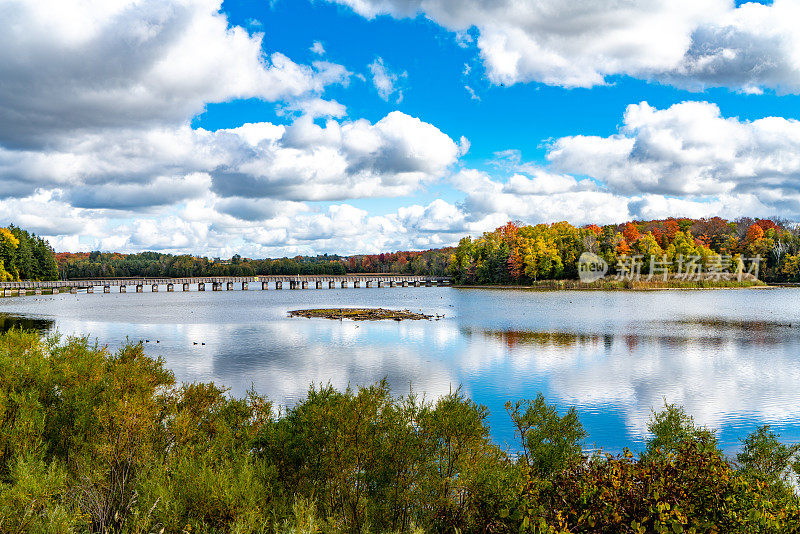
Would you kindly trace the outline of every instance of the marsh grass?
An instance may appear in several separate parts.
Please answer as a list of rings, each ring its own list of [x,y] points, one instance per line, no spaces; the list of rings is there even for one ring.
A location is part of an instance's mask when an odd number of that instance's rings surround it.
[[[422,313],[412,312],[408,310],[391,310],[379,308],[334,308],[332,309],[317,309],[295,310],[288,312],[290,317],[321,318],[341,320],[346,319],[357,321],[376,320],[429,320],[435,316]]]

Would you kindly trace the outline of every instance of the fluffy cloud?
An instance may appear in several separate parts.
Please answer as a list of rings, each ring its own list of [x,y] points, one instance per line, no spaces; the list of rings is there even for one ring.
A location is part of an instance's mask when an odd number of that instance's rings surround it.
[[[413,243],[442,243],[440,236],[417,238],[437,209],[426,207],[417,219],[395,213],[376,217],[347,203],[321,206],[312,202],[408,195],[445,176],[470,145],[464,137],[457,143],[432,125],[397,111],[376,122],[347,119],[344,105],[322,97],[327,85],[347,83],[350,73],[342,66],[322,61],[300,66],[279,52],[267,56],[262,50],[263,35],[230,25],[219,0],[91,0],[27,2],[0,0],[0,16],[5,23],[0,45],[0,224],[16,223],[51,238],[57,248],[213,252],[224,255],[239,251],[257,256],[325,251],[375,251],[385,248],[404,248]],[[209,103],[250,97],[273,102],[288,124],[257,123],[213,131],[190,127],[190,120]],[[398,95],[395,76],[378,59],[372,71],[386,97]],[[313,53],[324,54],[322,43],[314,43]]]
[[[78,245],[78,239],[80,235],[86,235],[99,236],[104,234],[104,225],[101,217],[97,217],[93,211],[73,207],[59,199],[56,191],[42,191],[28,197],[23,200],[13,199],[0,200],[0,225],[4,226],[9,223],[13,223],[35,233],[56,238],[69,238],[66,242],[73,247]],[[57,239],[56,244],[61,241]]]
[[[607,75],[624,75],[669,82],[686,87],[699,89],[708,86],[725,86],[749,92],[759,92],[764,86],[783,92],[799,92],[800,85],[800,33],[795,22],[800,16],[800,5],[794,0],[776,0],[768,5],[749,3],[736,7],[733,0],[627,0],[619,2],[565,2],[558,0],[500,0],[489,2],[481,0],[328,0],[347,5],[365,17],[387,14],[398,17],[410,17],[421,13],[460,36],[474,26],[478,31],[477,45],[491,80],[496,83],[535,81],[569,87],[587,87],[605,83]]]
[[[323,43],[319,41],[315,41],[309,50],[315,54],[320,55],[324,55],[326,51],[325,50]]]
[[[210,131],[186,127],[145,130],[117,130],[71,136],[50,150],[11,150],[0,148],[0,180],[7,184],[1,196],[25,197],[42,188],[60,188],[73,205],[79,207],[120,209],[164,205],[195,197],[210,189],[223,196],[296,200],[332,200],[409,194],[424,184],[441,177],[458,158],[462,148],[435,127],[400,112],[393,112],[374,124],[364,120],[338,122],[330,119],[323,127],[314,123],[311,116],[304,116],[288,126],[265,123],[246,124],[238,128]]]
[[[488,229],[478,224],[455,224],[449,217],[465,218],[456,206],[437,199],[426,206],[412,205],[384,215],[372,215],[365,210],[346,203],[323,206],[283,200],[222,197],[207,191],[203,195],[176,205],[155,206],[131,218],[125,211],[103,210],[73,207],[57,192],[40,192],[25,198],[0,200],[0,224],[16,223],[49,239],[57,250],[107,250],[130,251],[155,250],[183,253],[187,252],[226,257],[237,253],[251,257],[274,257],[324,253],[354,254],[435,247],[448,245],[462,236],[464,232],[478,232]]]
[[[473,170],[464,170],[453,177],[453,184],[467,195],[461,206],[473,226],[489,229],[500,225],[509,220],[522,220],[528,223],[553,222],[567,219],[574,224],[603,223],[620,222],[628,217],[627,198],[597,189],[596,185],[590,179],[578,180],[572,176],[555,174],[542,169],[538,169],[530,174],[516,174],[506,181],[501,181],[484,172]]]
[[[722,117],[716,105],[691,101],[660,110],[643,103],[627,107],[619,133],[608,137],[574,136],[554,140],[547,149],[548,166],[524,164],[518,151],[498,153],[497,174],[457,166],[470,143],[463,137],[457,142],[431,124],[396,110],[377,121],[347,118],[346,107],[323,94],[328,84],[347,83],[350,73],[342,66],[321,61],[301,66],[280,53],[264,55],[261,36],[229,24],[217,0],[28,2],[0,0],[0,16],[6,23],[0,46],[0,224],[15,223],[51,238],[58,249],[154,249],[258,256],[326,252],[348,253],[444,246],[517,218],[532,223],[567,219],[574,224],[617,222],[633,217],[775,215],[800,217],[800,122],[776,117],[750,121]],[[618,73],[668,80],[681,85],[726,85],[757,92],[762,86],[793,91],[800,61],[791,27],[792,4],[782,0],[768,6],[749,4],[736,8],[723,1],[682,2],[628,1],[610,7],[586,2],[566,6],[546,1],[340,0],[364,15],[412,16],[420,11],[463,36],[476,25],[478,45],[494,81],[538,80],[561,85],[592,85]],[[264,122],[213,131],[190,127],[190,120],[209,103],[250,97],[274,102],[286,124]],[[459,202],[395,200],[375,216],[353,198],[403,198],[444,180],[463,194]],[[401,79],[378,57],[370,68],[376,88],[384,99],[402,98],[397,86]],[[321,55],[325,48],[317,42],[311,50]]]
[[[5,200],[0,199],[0,224],[15,223],[52,238],[56,247],[88,249],[195,251],[224,257],[237,252],[252,257],[330,252],[353,253],[453,245],[463,234],[475,235],[515,219],[534,223],[568,219],[572,224],[621,222],[632,217],[774,215],[800,215],[797,189],[799,137],[797,121],[769,118],[747,122],[722,117],[714,105],[694,102],[657,110],[644,103],[628,107],[620,133],[609,137],[562,137],[548,148],[549,168],[525,163],[516,151],[498,153],[500,176],[465,168],[448,177],[450,184],[465,195],[457,204],[438,199],[423,205],[396,203],[394,210],[379,216],[347,203],[327,205],[314,202],[370,197],[402,197],[448,174],[467,147],[466,139],[458,144],[431,125],[397,111],[376,122],[327,120],[322,126],[306,116],[287,126],[261,122],[213,132],[188,127],[110,132],[77,136],[53,151],[0,151],[0,177],[15,188],[3,188]]]
[[[214,172],[214,191],[225,196],[276,197],[297,200],[334,200],[381,196],[399,196],[411,193],[421,185],[443,175],[459,156],[459,146],[435,127],[400,112],[393,112],[374,124],[364,120],[340,123],[332,120],[321,126],[304,117],[285,129],[278,138],[271,131],[259,138],[253,138],[245,145],[241,144],[242,138],[236,130],[218,132],[214,135],[238,154],[228,165],[218,167]]]
[[[724,118],[715,104],[703,102],[685,102],[660,111],[645,103],[631,105],[627,108],[620,133],[609,137],[577,136],[560,138],[553,143],[547,156],[554,168],[571,173],[589,175],[600,181],[612,192],[628,195],[644,195],[653,202],[671,203],[673,207],[692,199],[713,199],[729,207],[767,207],[775,212],[795,216],[800,215],[800,121],[771,116],[750,122],[732,118]],[[666,202],[663,195],[681,198]]]
[[[10,147],[36,147],[48,144],[69,132],[94,130],[111,127],[131,128],[184,123],[203,110],[206,103],[254,97],[273,101],[321,91],[328,83],[345,82],[349,73],[341,66],[319,61],[310,66],[298,65],[279,52],[266,57],[261,48],[263,34],[250,35],[243,27],[229,26],[226,16],[219,12],[221,0],[44,0],[35,2],[0,0],[0,15],[4,29],[0,37],[0,144]]]
[[[678,216],[698,217],[719,216],[732,218],[745,215],[766,217],[778,215],[795,219],[800,218],[800,121],[772,116],[752,121],[723,117],[716,105],[704,102],[685,102],[660,111],[643,102],[627,107],[619,133],[608,137],[574,136],[559,138],[550,144],[546,155],[549,165],[544,167],[523,163],[517,150],[496,153],[498,169],[511,175],[505,180],[482,171],[465,169],[452,177],[452,184],[467,195],[459,205],[460,217],[453,218],[455,227],[467,227],[472,231],[495,227],[513,218],[532,223],[568,220],[574,224],[620,222],[634,218],[648,219]]]
[[[369,66],[373,83],[379,95],[383,100],[388,101],[393,94],[397,93],[396,103],[400,103],[403,98],[403,94],[402,90],[396,87],[399,80],[408,76],[404,71],[402,74],[396,74],[388,69],[381,57],[377,57]]]

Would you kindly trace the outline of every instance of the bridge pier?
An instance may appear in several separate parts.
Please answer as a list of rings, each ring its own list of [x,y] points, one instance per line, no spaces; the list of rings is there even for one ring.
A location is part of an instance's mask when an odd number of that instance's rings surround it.
[[[354,274],[343,276],[313,275],[307,276],[303,275],[293,279],[288,276],[240,277],[220,277],[216,280],[207,278],[171,278],[167,279],[151,278],[85,280],[77,282],[60,281],[56,282],[28,282],[24,284],[14,283],[0,283],[0,295],[26,296],[28,290],[34,295],[82,292],[94,293],[96,288],[104,293],[111,293],[114,286],[119,287],[119,293],[127,293],[127,285],[133,285],[137,293],[142,293],[144,284],[151,285],[151,292],[159,292],[159,284],[163,283],[167,292],[174,292],[177,284],[182,284],[184,292],[191,290],[191,284],[197,284],[197,291],[205,291],[205,284],[211,283],[214,291],[234,290],[236,285],[241,284],[241,291],[248,290],[250,281],[261,282],[261,290],[268,290],[271,282],[275,283],[275,289],[283,289],[283,283],[288,281],[290,289],[324,289],[326,283],[328,289],[343,288],[427,287],[451,286],[451,279],[444,277],[437,277],[394,275],[363,276]],[[208,280],[201,283],[197,280]]]

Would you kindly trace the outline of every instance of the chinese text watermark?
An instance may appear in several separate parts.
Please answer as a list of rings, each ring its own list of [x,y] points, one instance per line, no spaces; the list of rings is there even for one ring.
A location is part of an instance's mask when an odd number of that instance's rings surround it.
[[[666,256],[623,255],[617,256],[616,273],[611,278],[620,281],[626,280],[635,281],[666,281],[670,280],[691,281],[708,280],[717,281],[728,280],[757,279],[762,258],[759,254],[754,257],[745,257],[718,254],[705,256],[680,254],[671,260]],[[578,272],[581,282],[590,283],[604,278],[609,270],[609,265],[605,260],[596,254],[584,252],[578,262]]]

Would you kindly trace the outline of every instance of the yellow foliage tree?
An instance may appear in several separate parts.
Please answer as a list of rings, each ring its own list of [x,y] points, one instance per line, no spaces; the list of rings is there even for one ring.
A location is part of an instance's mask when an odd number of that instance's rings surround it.
[[[17,248],[19,244],[19,240],[14,235],[8,228],[0,228],[0,281],[6,281],[13,280],[17,277],[13,273],[8,271],[7,268],[10,269],[11,261],[14,252]]]

